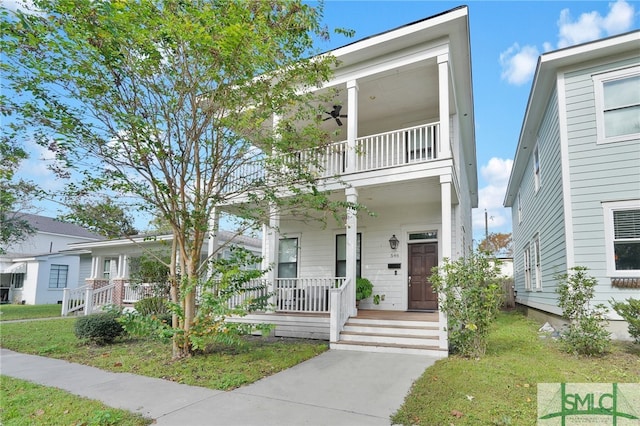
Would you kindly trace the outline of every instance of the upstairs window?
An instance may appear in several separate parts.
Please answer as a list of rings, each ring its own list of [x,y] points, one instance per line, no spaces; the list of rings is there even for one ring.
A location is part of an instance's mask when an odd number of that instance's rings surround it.
[[[534,186],[535,192],[539,190],[541,182],[540,174],[540,165],[539,150],[537,145],[534,150],[533,159]]]
[[[519,225],[522,221],[522,204],[520,192],[518,192],[517,197],[517,215],[518,223]]]
[[[640,67],[635,67],[593,76],[595,95],[598,143],[606,143],[627,140],[640,137]]]
[[[607,259],[607,272],[610,277],[640,277],[640,200],[630,201],[607,203],[603,203],[605,223],[605,239]]]

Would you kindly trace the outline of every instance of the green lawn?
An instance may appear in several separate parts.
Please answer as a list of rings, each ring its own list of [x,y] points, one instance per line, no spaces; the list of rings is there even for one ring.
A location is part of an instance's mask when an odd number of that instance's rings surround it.
[[[1,304],[0,307],[0,321],[5,321],[26,319],[61,317],[61,313],[62,305],[58,304],[40,305]]]
[[[151,424],[153,421],[127,411],[108,407],[100,402],[76,396],[59,389],[37,385],[29,382],[5,376],[0,376],[0,400],[2,404],[0,408],[0,423],[4,426],[41,425],[105,425],[139,426]]]
[[[0,330],[2,347],[20,352],[56,358],[84,364],[115,372],[126,372],[175,381],[181,383],[223,390],[229,390],[258,380],[263,377],[279,372],[328,350],[327,342],[290,339],[276,339],[248,338],[245,346],[240,348],[218,346],[205,354],[199,354],[176,362],[171,359],[171,345],[145,339],[129,338],[122,339],[111,345],[103,346],[82,343],[75,337],[73,330],[75,318],[52,321],[38,321],[2,324]]]
[[[616,343],[611,353],[603,358],[578,358],[560,351],[558,342],[548,338],[541,339],[537,331],[540,326],[515,313],[506,313],[500,315],[491,335],[487,353],[481,360],[465,359],[455,356],[439,361],[425,372],[414,384],[403,405],[392,418],[393,423],[409,425],[535,425],[537,413],[537,383],[571,383],[596,382],[608,383],[640,382],[640,346],[629,343]],[[454,414],[462,415],[459,419]]]

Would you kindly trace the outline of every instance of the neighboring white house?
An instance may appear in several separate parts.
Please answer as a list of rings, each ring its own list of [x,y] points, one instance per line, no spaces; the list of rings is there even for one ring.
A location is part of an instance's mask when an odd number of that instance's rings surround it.
[[[556,275],[566,273],[574,266],[589,267],[589,274],[597,279],[595,302],[608,304],[611,299],[620,301],[631,297],[640,298],[640,31],[617,36],[546,53],[540,56],[518,144],[504,205],[512,208],[513,236],[517,303],[528,307],[531,313],[547,315],[545,320],[557,322],[562,310],[557,306]],[[609,316],[614,337],[627,338],[626,323],[612,310]]]
[[[248,319],[274,322],[282,328],[275,333],[331,339],[332,348],[388,351],[411,346],[439,356],[447,355],[446,320],[438,311],[438,299],[429,281],[431,270],[446,258],[455,259],[465,255],[472,244],[472,209],[478,203],[473,96],[472,90],[468,8],[463,6],[347,45],[331,52],[339,61],[332,79],[317,91],[323,93],[337,89],[337,96],[323,106],[328,115],[323,125],[328,134],[334,134],[333,143],[319,156],[323,172],[318,181],[319,188],[331,191],[333,199],[365,205],[375,216],[345,211],[346,223],[310,223],[287,213],[272,211],[272,221],[263,228],[265,263],[274,266],[267,279],[275,293],[275,315],[254,315]],[[379,304],[371,297],[359,303],[372,316],[388,316],[412,328],[396,332],[398,323],[388,324],[379,337],[376,330],[352,326],[363,319],[356,317],[355,285],[357,277],[366,277],[373,283]],[[417,340],[398,335],[424,333],[427,339]],[[420,317],[424,321],[405,324]],[[305,158],[305,151],[296,158]]]
[[[71,243],[94,241],[100,241],[101,237],[90,232],[79,226],[59,221],[55,219],[37,215],[25,214],[21,215],[36,232],[20,242],[7,247],[5,255],[0,255],[0,298],[3,303],[48,304],[61,302],[64,288],[76,288],[84,284],[84,279],[89,276],[91,258],[83,255],[65,253]]]
[[[91,310],[84,309],[84,302],[86,289],[96,292],[100,289],[103,295],[99,297],[95,296],[94,308],[102,304],[115,304],[120,305],[133,303],[152,292],[152,289],[147,290],[130,285],[130,274],[132,260],[147,254],[153,254],[161,257],[170,253],[172,235],[162,235],[157,236],[141,235],[127,238],[70,244],[69,253],[81,253],[89,259],[88,273],[84,277],[83,282],[77,292],[68,292],[66,298],[71,305],[63,307],[63,315],[82,310],[89,314]],[[215,249],[218,253],[218,257],[229,258],[232,245],[242,247],[257,256],[262,256],[261,240],[227,231],[219,231],[215,239]],[[212,252],[213,247],[205,248],[202,261],[206,261],[207,251]],[[258,269],[261,265],[255,265]]]

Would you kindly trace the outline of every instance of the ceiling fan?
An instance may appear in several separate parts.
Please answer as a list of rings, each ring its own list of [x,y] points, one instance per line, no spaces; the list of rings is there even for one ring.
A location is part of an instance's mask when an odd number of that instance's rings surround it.
[[[347,114],[340,114],[342,107],[341,105],[334,105],[332,111],[330,112],[325,111],[325,113],[329,115],[330,116],[326,118],[322,121],[326,121],[331,119],[335,119],[335,120],[338,125],[338,126],[342,126],[343,124],[340,118],[347,118]]]

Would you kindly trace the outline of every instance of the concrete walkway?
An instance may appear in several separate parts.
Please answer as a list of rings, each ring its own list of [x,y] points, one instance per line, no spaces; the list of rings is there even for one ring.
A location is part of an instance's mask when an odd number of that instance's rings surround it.
[[[289,369],[233,391],[224,392],[125,373],[113,373],[82,365],[0,349],[0,366],[2,374],[66,390],[74,394],[102,401],[107,405],[128,410],[156,420],[159,425],[390,425],[389,418],[401,405],[412,383],[436,360],[425,356],[343,351],[329,351]]]

